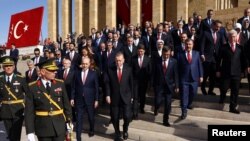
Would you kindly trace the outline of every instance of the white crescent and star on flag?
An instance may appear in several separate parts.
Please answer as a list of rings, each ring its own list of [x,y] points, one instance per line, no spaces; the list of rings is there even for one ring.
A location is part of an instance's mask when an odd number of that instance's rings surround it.
[[[16,39],[17,39],[21,38],[23,34],[27,31],[29,26],[26,24],[21,20],[19,20],[16,24],[12,24],[11,27],[11,29],[9,34],[12,35],[13,33],[13,37]],[[21,24],[24,24],[23,31],[22,33],[18,35],[17,32],[18,29]],[[10,37],[9,38],[10,40]]]

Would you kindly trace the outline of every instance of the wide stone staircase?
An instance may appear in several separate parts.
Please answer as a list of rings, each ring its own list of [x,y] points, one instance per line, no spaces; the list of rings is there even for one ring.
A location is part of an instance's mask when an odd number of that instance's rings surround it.
[[[145,108],[146,114],[139,114],[139,120],[133,120],[129,127],[129,139],[139,141],[188,141],[186,140],[195,141],[200,141],[207,140],[207,131],[208,125],[230,125],[234,124],[241,125],[250,125],[250,97],[247,86],[247,80],[242,80],[243,84],[243,88],[241,88],[240,93],[238,100],[239,105],[238,108],[241,112],[240,114],[235,114],[228,112],[229,108],[230,90],[228,91],[226,100],[224,104],[219,104],[219,90],[217,87],[215,90],[216,96],[212,96],[208,95],[205,96],[201,94],[200,89],[195,99],[193,105],[194,109],[188,111],[188,115],[185,120],[181,120],[180,117],[181,114],[180,103],[178,96],[179,95],[175,95],[172,101],[172,111],[170,117],[170,121],[171,127],[166,127],[162,125],[163,113],[163,108],[164,102],[162,105],[157,116],[154,116],[153,112],[154,110],[153,104],[154,98],[152,93],[147,95],[147,104]],[[104,107],[98,108],[98,114],[96,118],[95,130],[97,134],[103,134],[107,135],[112,138],[114,131],[112,124],[108,124],[110,120],[108,106]],[[87,119],[85,119],[84,129],[88,131]],[[121,131],[123,122],[124,121],[120,120],[120,125]]]

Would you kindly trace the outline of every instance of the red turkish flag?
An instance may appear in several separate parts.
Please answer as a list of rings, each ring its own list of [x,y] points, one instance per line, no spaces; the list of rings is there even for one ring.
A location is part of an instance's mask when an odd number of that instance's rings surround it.
[[[25,47],[29,46],[38,45],[40,36],[41,28],[43,13],[44,8],[43,7],[39,7],[34,9],[33,9],[18,13],[11,16],[8,38],[7,46],[9,49],[11,45],[13,42],[16,46],[17,47]]]
[[[146,21],[152,21],[152,0],[142,0],[141,3],[142,7],[141,5],[142,8],[141,10],[142,12],[142,21],[143,25]]]
[[[128,25],[130,22],[130,0],[117,0],[117,15],[120,20],[125,24]]]

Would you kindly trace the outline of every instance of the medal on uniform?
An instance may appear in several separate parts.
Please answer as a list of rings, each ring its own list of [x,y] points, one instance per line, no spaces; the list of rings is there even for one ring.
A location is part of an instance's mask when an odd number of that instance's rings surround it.
[[[58,102],[60,102],[60,98],[58,98]]]
[[[18,93],[18,89],[16,87],[15,92]]]

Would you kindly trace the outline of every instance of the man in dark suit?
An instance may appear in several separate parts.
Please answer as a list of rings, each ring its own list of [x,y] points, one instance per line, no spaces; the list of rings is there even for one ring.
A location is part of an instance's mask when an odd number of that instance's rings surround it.
[[[71,99],[72,94],[74,86],[74,83],[73,83],[75,79],[75,71],[71,66],[71,61],[68,59],[64,59],[62,63],[63,63],[63,68],[65,68],[59,71],[58,72],[58,78],[64,80],[65,87],[68,95],[68,98]],[[76,107],[72,107],[72,121],[74,122],[76,121],[75,108]]]
[[[197,94],[198,84],[203,81],[203,72],[202,65],[199,52],[192,50],[194,44],[192,39],[188,39],[185,41],[186,45],[186,51],[179,54],[178,57],[178,63],[180,88],[181,102],[181,106],[182,112],[181,119],[185,119],[187,116],[187,108],[190,109],[192,109],[192,102],[195,95]]]
[[[3,72],[0,76],[0,86],[1,100],[0,100],[2,105],[0,109],[0,119],[2,119],[7,133],[7,138],[11,141],[20,141],[22,126],[24,118],[23,116],[24,112],[24,92],[26,95],[28,91],[27,84],[24,77],[15,73],[14,71],[15,67],[14,62],[15,59],[9,56],[5,56],[0,59],[0,61],[3,65]]]
[[[134,89],[134,93],[133,108],[133,119],[138,119],[138,100],[140,103],[140,113],[144,114],[145,113],[144,108],[145,106],[146,94],[148,86],[148,83],[150,79],[151,75],[151,69],[152,69],[151,65],[151,61],[149,57],[145,55],[145,48],[143,44],[140,44],[137,49],[137,55],[134,59],[133,57],[133,63],[132,67],[133,71]]]
[[[219,49],[221,46],[223,42],[222,41],[220,34],[218,33],[222,24],[220,21],[217,20],[212,23],[212,27],[210,31],[204,31],[203,34],[201,41],[201,45],[200,50],[201,58],[203,62],[204,78],[203,82],[201,84],[201,90],[203,95],[216,95],[213,91],[215,86],[216,70],[216,62],[218,55]],[[208,93],[205,88],[206,86],[206,82],[208,78],[209,76],[209,88]]]
[[[81,58],[79,54],[79,52],[78,54],[75,50],[75,44],[73,43],[68,44],[70,45],[69,50],[71,51],[67,53],[65,58],[70,60],[71,61],[71,65],[74,69],[78,69],[80,64]]]
[[[112,39],[113,43],[113,47],[114,51],[118,52],[122,50],[123,46],[123,44],[120,40],[120,38],[117,33],[113,33],[113,41]]]
[[[244,11],[244,16],[237,20],[237,23],[243,24],[243,20],[246,19],[250,20],[250,8],[246,8]]]
[[[34,63],[35,66],[37,64],[43,62],[46,60],[44,57],[40,56],[40,49],[39,48],[35,48],[34,51],[35,58],[34,56],[32,59]]]
[[[37,80],[38,78],[37,72],[35,68],[34,63],[32,60],[28,60],[27,62],[28,70],[25,72],[26,82],[29,83]]]
[[[239,90],[241,77],[241,73],[246,69],[247,65],[247,60],[243,51],[243,50],[242,46],[241,46],[236,43],[237,37],[237,31],[233,30],[232,29],[229,33],[229,43],[226,44],[220,48],[219,55],[217,63],[217,73],[216,75],[222,79],[221,88],[220,87],[221,92],[220,99],[219,103],[224,103],[225,97],[226,99],[226,94],[229,88],[231,89],[230,100],[230,106],[229,104],[230,110],[228,111],[234,113],[239,114],[240,112],[236,109]]]
[[[148,27],[147,30],[147,34],[143,36],[142,35],[142,40],[145,47],[145,52],[146,50],[145,54],[148,56],[151,56],[151,50],[153,46],[156,46],[154,45],[153,44],[153,39],[154,41],[153,37],[154,39],[153,34],[152,27]]]
[[[96,72],[90,69],[89,70],[90,64],[90,58],[84,57],[86,58],[82,58],[82,70],[76,72],[75,76],[74,85],[75,86],[72,93],[71,100],[71,105],[76,107],[77,118],[76,127],[76,131],[77,141],[81,141],[81,135],[82,131],[83,119],[84,110],[86,110],[88,115],[89,127],[90,127],[89,131],[89,135],[90,137],[94,136],[94,121],[95,109],[97,108],[98,104],[98,98],[99,94],[98,89],[99,89],[98,80],[98,76]]]
[[[107,41],[106,46],[106,50],[102,55],[102,62],[103,60],[102,65],[103,68],[102,69],[104,73],[108,70],[107,69],[115,65],[115,56],[116,52],[113,48],[113,43],[111,41]]]
[[[136,56],[137,52],[137,47],[133,45],[133,40],[134,42],[133,36],[132,38],[131,36],[127,38],[127,45],[123,47],[123,52],[125,59],[125,63],[127,63],[131,68],[132,64],[132,58]]]
[[[49,59],[36,65],[39,66],[41,75],[41,79],[40,79],[29,84],[29,92],[26,96],[25,103],[25,125],[28,138],[29,141],[35,141],[35,133],[37,136],[39,141],[61,141],[65,140],[66,131],[65,130],[67,124],[67,129],[71,128],[73,130],[72,124],[70,124],[71,118],[71,108],[63,80],[55,79],[55,75],[58,68],[54,60],[53,59]]]
[[[16,47],[15,44],[11,44],[12,49],[10,51],[10,57],[13,57],[15,60],[15,71],[17,71],[17,65],[16,67],[19,57],[19,51]]]
[[[105,81],[107,94],[106,99],[107,103],[111,104],[111,117],[112,121],[115,131],[115,141],[121,141],[121,135],[119,127],[119,113],[123,112],[123,117],[124,121],[123,128],[123,136],[124,140],[128,139],[128,127],[131,120],[131,103],[133,100],[133,82],[132,70],[128,65],[124,64],[125,59],[124,58],[123,54],[119,51],[116,55],[116,66],[108,69],[107,73],[105,75]]]
[[[209,33],[212,24],[213,22],[213,17],[214,13],[212,9],[209,9],[207,12],[207,17],[201,21],[200,27],[199,27],[198,31],[199,35],[203,35],[204,30],[205,31],[208,31]]]
[[[187,33],[187,32],[183,27],[183,23],[184,25],[183,20],[179,20],[177,23],[177,25],[178,27],[174,30],[172,32],[173,41],[174,47],[182,45],[181,44],[181,40],[180,35],[181,37],[182,33]]]
[[[245,55],[247,59],[247,64],[248,62],[247,66],[248,64],[247,74],[248,72],[247,76],[248,80],[249,92],[250,95],[250,54],[249,56],[250,52],[250,40],[248,40],[245,45],[244,48]]]
[[[155,107],[154,114],[157,115],[158,113],[158,109],[159,109],[162,102],[163,97],[164,99],[165,104],[164,108],[163,125],[166,126],[170,126],[169,121],[169,115],[171,111],[171,102],[172,96],[174,93],[179,91],[179,82],[177,65],[177,61],[173,58],[169,57],[171,56],[171,51],[170,47],[166,46],[162,49],[162,57],[158,60],[154,74],[153,73],[154,77],[153,84],[155,88]]]

